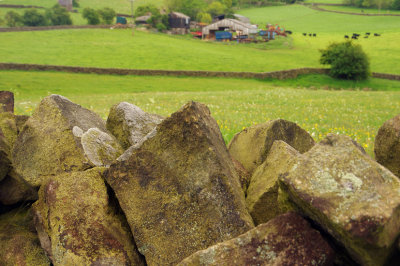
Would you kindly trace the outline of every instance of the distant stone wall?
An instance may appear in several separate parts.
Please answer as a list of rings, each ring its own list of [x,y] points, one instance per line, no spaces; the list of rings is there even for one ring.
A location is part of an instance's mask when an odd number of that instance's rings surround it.
[[[161,70],[139,69],[129,69],[107,68],[85,67],[62,66],[50,65],[27,64],[9,63],[0,63],[0,70],[10,70],[33,71],[54,71],[58,72],[81,73],[116,75],[126,75],[149,76],[177,76],[200,77],[212,77],[235,78],[264,79],[270,78],[283,80],[284,79],[296,78],[300,75],[309,74],[328,74],[330,69],[316,68],[303,68],[286,70],[269,72],[233,72],[211,71],[201,71],[179,70]],[[371,77],[393,80],[400,80],[400,75],[380,73],[373,72]]]
[[[327,74],[329,70],[327,69],[313,68],[304,68],[287,70],[270,72],[232,72],[210,71],[171,70],[160,70],[138,69],[127,69],[107,68],[85,67],[62,66],[50,65],[24,64],[8,63],[0,63],[0,70],[47,71],[54,71],[76,73],[87,73],[115,75],[127,75],[150,76],[179,76],[202,77],[214,77],[237,78],[252,78],[258,79],[273,78],[280,79],[295,78],[299,75],[306,74]]]
[[[16,27],[4,28],[0,28],[0,32],[11,32],[30,31],[36,31],[53,30],[74,29],[90,29],[97,28],[104,29],[112,27],[114,25],[66,25],[63,25],[59,26],[45,26],[25,27]]]
[[[352,15],[367,16],[400,16],[399,14],[382,14],[364,13],[359,13],[340,11],[332,10],[328,10],[321,7],[317,4],[313,4],[315,5],[306,5],[312,9],[325,12],[330,12],[335,13]],[[342,6],[344,5],[326,4],[322,4],[328,6]]]
[[[4,4],[0,4],[0,8],[37,8],[42,9],[45,7],[30,5],[20,5]]]

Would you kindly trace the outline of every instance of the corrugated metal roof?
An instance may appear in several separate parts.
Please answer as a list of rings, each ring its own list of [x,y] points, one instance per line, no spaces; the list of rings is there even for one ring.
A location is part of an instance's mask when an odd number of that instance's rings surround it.
[[[235,19],[231,19],[227,18],[229,19],[224,19],[216,22],[207,26],[202,29],[202,33],[205,35],[209,34],[210,30],[217,30],[222,27],[230,28],[231,30],[236,31],[242,31],[243,33],[244,34],[257,33],[258,31],[257,27],[240,21]]]

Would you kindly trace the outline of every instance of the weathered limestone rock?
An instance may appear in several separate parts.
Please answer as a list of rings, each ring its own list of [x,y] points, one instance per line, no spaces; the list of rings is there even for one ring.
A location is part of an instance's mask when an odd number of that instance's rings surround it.
[[[199,251],[188,257],[178,264],[179,266],[190,265],[222,265],[226,266],[235,265],[333,265],[334,253],[329,244],[325,242],[319,232],[311,228],[307,221],[293,211],[279,216],[271,220],[267,223],[261,224],[255,228],[233,239],[217,244],[206,249]]]
[[[175,264],[191,254],[216,243],[230,239],[245,232],[253,227],[253,222],[245,207],[244,194],[240,187],[240,183],[216,121],[211,116],[207,107],[200,103],[190,102],[157,126],[157,134],[143,143],[141,147],[133,151],[132,156],[128,159],[114,164],[107,170],[106,179],[113,189],[126,216],[137,244],[139,250],[146,258],[147,265],[170,265]]]
[[[39,186],[46,177],[56,175],[65,172],[78,171],[87,169],[91,167],[90,161],[84,153],[80,138],[74,134],[73,129],[75,127],[81,129],[84,133],[91,128],[98,128],[106,133],[105,123],[98,115],[78,105],[71,102],[64,97],[57,95],[52,95],[43,99],[32,116],[27,121],[14,146],[12,154],[13,165],[17,172],[32,186]]]
[[[312,137],[295,123],[281,119],[271,120],[265,123],[253,126],[245,129],[234,136],[234,137],[228,146],[229,152],[233,158],[237,160],[252,174],[257,167],[263,163],[272,145],[275,140],[281,140],[287,143],[301,153],[308,151],[315,143]]]
[[[3,112],[8,112],[13,113],[14,111],[14,95],[12,92],[6,91],[0,91],[0,113]]]
[[[50,265],[50,262],[41,246],[32,221],[32,217],[28,209],[16,209],[0,216],[0,265],[8,266],[15,265],[36,265],[34,266]]]
[[[251,179],[251,182],[247,192],[246,205],[256,225],[266,222],[278,215],[284,213],[289,209],[286,203],[278,201],[279,191],[279,183],[278,176],[288,171],[296,162],[297,157],[300,153],[289,145],[282,141],[275,141],[271,148],[266,160],[255,171]]]
[[[14,144],[18,134],[18,129],[16,125],[16,119],[14,114],[7,112],[2,112],[4,113],[0,113],[0,127],[7,141],[9,147],[12,148]]]
[[[38,194],[36,190],[28,184],[12,169],[7,175],[0,183],[0,203],[4,205],[12,205],[20,202],[24,202],[37,200]]]
[[[295,203],[304,213],[319,224],[336,239],[343,244],[353,258],[363,265],[382,265],[391,253],[395,241],[400,232],[400,180],[389,171],[360,150],[349,137],[330,134],[308,152],[300,156],[297,163],[286,173],[280,176],[280,188],[287,193],[291,201]]]
[[[123,149],[115,138],[115,137],[108,134],[96,128],[91,128],[86,132],[82,134],[81,141],[84,151],[87,157],[94,166],[104,166],[108,167],[123,153]]]
[[[163,119],[162,117],[154,114],[150,114],[145,112],[138,107],[132,104],[125,102],[121,102],[111,108],[107,122],[107,128],[120,142],[124,149],[127,149],[131,146],[138,144],[141,140],[144,137],[156,127]]]
[[[33,206],[35,218],[35,224],[41,244],[54,265],[143,265],[143,261],[138,254],[132,237],[124,219],[111,205],[106,186],[102,177],[103,168],[94,168],[86,171],[67,173],[47,179],[40,189],[39,194],[39,199]]]
[[[387,168],[398,177],[400,177],[400,115],[397,116],[385,122],[380,128],[376,136],[375,141],[375,148],[374,146],[375,157],[378,162]]]

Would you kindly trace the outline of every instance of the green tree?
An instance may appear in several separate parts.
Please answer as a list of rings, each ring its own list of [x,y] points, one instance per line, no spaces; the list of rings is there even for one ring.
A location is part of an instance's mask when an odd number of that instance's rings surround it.
[[[33,9],[26,10],[22,18],[23,24],[27,26],[46,26],[48,23],[46,16],[44,14],[40,13],[35,9],[31,8]]]
[[[116,13],[112,8],[105,7],[104,9],[98,10],[98,12],[100,15],[104,24],[112,24],[114,17],[115,19]]]
[[[354,44],[350,41],[347,41],[342,43],[334,43],[330,45],[324,50],[320,50],[321,54],[320,63],[325,64],[331,65],[330,74],[333,77],[341,79],[358,80],[364,80],[368,78],[369,74],[369,61],[367,56],[360,45]]]
[[[218,15],[225,14],[225,12],[227,9],[227,7],[223,4],[221,2],[215,1],[216,2],[212,2],[207,8],[207,12],[213,17]]]
[[[200,22],[206,23],[208,24],[212,22],[212,18],[210,14],[206,12],[199,12],[197,16],[197,20]]]
[[[23,24],[23,20],[21,16],[21,15],[14,11],[10,11],[6,13],[5,18],[7,26],[12,27],[19,26]]]
[[[207,3],[203,0],[166,0],[167,2],[167,6],[170,11],[175,11],[183,13],[192,18],[196,18],[197,14],[207,7]]]
[[[142,5],[138,7],[137,8],[135,12],[135,17],[138,17],[146,15],[148,13],[155,14],[159,13],[159,11],[157,7],[155,5],[151,4],[146,4],[148,5]]]
[[[94,9],[90,8],[85,8],[83,11],[82,15],[88,22],[88,24],[92,25],[96,25],[100,23],[100,16],[98,12]]]
[[[69,13],[66,8],[61,6],[58,4],[49,9],[47,9],[46,12],[46,16],[48,20],[49,20],[51,25],[72,25],[72,20]]]
[[[394,0],[392,4],[392,7],[391,8],[395,10],[400,10],[400,0]]]

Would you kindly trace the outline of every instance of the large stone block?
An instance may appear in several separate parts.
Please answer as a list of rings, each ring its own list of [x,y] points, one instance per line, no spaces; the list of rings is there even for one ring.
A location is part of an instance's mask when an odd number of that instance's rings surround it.
[[[326,138],[306,153],[300,156],[292,168],[280,177],[280,188],[288,194],[290,200],[296,204],[302,211],[306,215],[315,221],[338,241],[343,244],[353,258],[363,265],[383,265],[394,248],[394,244],[400,232],[400,182],[398,178],[363,152],[349,137],[329,134]]]
[[[134,241],[124,218],[117,210],[110,200],[105,182],[102,177],[103,168],[94,168],[83,172],[74,172],[48,178],[39,190],[39,199],[33,206],[36,228],[42,245],[54,265],[144,265],[143,261],[137,252]]]
[[[52,95],[43,99],[33,114],[25,124],[22,131],[19,135],[12,151],[12,160],[15,170],[19,174],[32,186],[39,186],[45,178],[65,172],[79,171],[87,169],[94,165],[85,154],[81,141],[82,134],[92,128],[97,128],[103,132],[107,132],[104,121],[96,114],[78,105],[73,103],[64,97],[57,95]]]
[[[275,141],[271,148],[266,160],[255,171],[252,177],[247,193],[246,201],[247,207],[256,225],[266,222],[278,215],[286,212],[290,208],[286,202],[279,200],[280,193],[279,184],[279,176],[285,173],[296,163],[297,157],[301,154],[289,145],[282,141]]]
[[[132,104],[125,102],[121,102],[111,108],[107,121],[107,128],[120,142],[124,149],[127,149],[131,146],[135,145],[140,144],[142,139],[150,132],[162,121],[162,117],[154,114],[150,114],[145,112],[138,107]]]
[[[126,216],[140,251],[146,258],[147,265],[173,265],[195,252],[222,241],[228,240],[245,232],[253,227],[253,222],[245,207],[244,194],[230,156],[227,150],[217,123],[211,116],[207,107],[198,103],[190,102],[157,126],[156,134],[151,138],[147,139],[138,149],[132,151],[132,155],[127,159],[112,165],[107,171],[106,179],[114,191]]]
[[[278,216],[267,223],[261,224],[255,228],[237,237],[227,241],[219,243],[204,250],[199,251],[188,257],[178,264],[179,266],[200,265],[204,266],[209,265],[222,266],[242,265],[333,265],[334,253],[328,243],[324,241],[319,232],[311,228],[307,221],[297,214],[293,212],[288,213]]]
[[[257,125],[247,128],[236,134],[228,146],[231,156],[237,160],[252,174],[257,167],[263,163],[267,155],[275,140],[281,140],[287,143],[301,153],[303,153],[307,151],[315,144],[313,138],[304,130],[295,123],[281,119],[271,120],[265,123]]]

